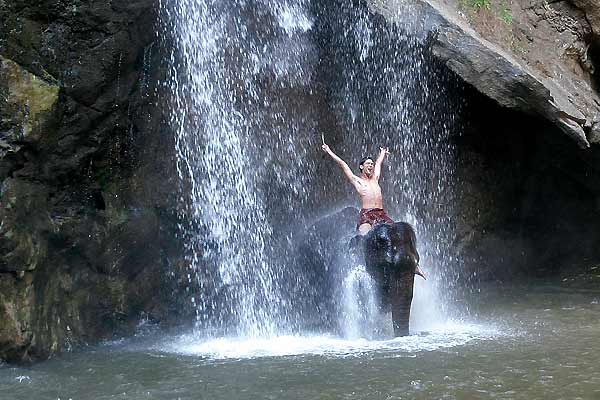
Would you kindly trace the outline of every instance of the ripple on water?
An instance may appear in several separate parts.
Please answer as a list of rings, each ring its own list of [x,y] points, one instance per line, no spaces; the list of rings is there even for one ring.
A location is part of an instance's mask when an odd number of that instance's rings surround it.
[[[444,324],[425,332],[420,332],[413,335],[386,340],[348,339],[327,335],[286,335],[264,338],[225,337],[217,338],[208,338],[193,334],[179,336],[154,346],[154,350],[185,355],[196,355],[216,360],[227,359],[239,359],[304,355],[328,355],[337,357],[358,356],[370,352],[388,352],[400,356],[406,356],[410,353],[456,347],[466,344],[472,341],[490,340],[507,334],[494,328],[479,325],[461,324]]]

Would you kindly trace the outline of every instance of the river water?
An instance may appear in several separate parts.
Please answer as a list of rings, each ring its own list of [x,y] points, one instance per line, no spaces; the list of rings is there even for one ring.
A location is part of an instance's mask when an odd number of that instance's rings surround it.
[[[529,286],[488,288],[472,292],[465,299],[471,311],[470,320],[441,323],[407,337],[388,340],[342,339],[331,336],[293,336],[256,339],[226,338],[206,340],[194,335],[141,334],[136,338],[79,350],[30,367],[0,366],[0,399],[215,399],[429,399],[433,398],[456,399],[567,399],[600,399],[600,371],[597,367],[600,351],[600,291],[564,289],[552,284],[538,282]]]

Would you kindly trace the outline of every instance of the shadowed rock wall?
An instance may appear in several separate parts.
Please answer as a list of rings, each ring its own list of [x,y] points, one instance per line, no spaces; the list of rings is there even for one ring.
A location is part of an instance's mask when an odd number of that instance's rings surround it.
[[[511,2],[489,1],[478,3],[449,0],[372,0],[373,9],[427,40],[434,55],[467,84],[463,119],[464,131],[455,138],[458,148],[457,170],[458,184],[454,218],[455,248],[465,267],[455,272],[460,280],[511,279],[515,276],[566,273],[571,269],[594,270],[600,259],[596,244],[600,239],[598,230],[600,197],[597,142],[600,125],[600,99],[598,91],[599,30],[598,25],[599,5],[596,1],[580,0],[566,1],[516,0]]]
[[[176,222],[170,172],[172,168],[172,136],[165,132],[157,105],[156,84],[161,73],[159,47],[155,32],[158,7],[154,0],[100,1],[84,2],[67,0],[32,2],[20,1],[0,2],[0,244],[0,359],[19,361],[40,358],[73,346],[132,332],[142,319],[165,320],[176,316],[166,266],[177,262],[180,252],[174,239]]]

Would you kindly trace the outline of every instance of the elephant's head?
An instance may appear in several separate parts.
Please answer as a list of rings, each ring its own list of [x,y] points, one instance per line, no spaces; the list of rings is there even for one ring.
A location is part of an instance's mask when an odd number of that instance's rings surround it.
[[[367,269],[379,285],[384,306],[391,306],[394,331],[395,336],[401,336],[408,335],[410,312],[413,294],[414,275],[419,271],[418,267],[419,257],[416,247],[416,237],[413,229],[408,223],[402,222],[391,224],[380,224],[373,227],[364,238],[364,253]]]

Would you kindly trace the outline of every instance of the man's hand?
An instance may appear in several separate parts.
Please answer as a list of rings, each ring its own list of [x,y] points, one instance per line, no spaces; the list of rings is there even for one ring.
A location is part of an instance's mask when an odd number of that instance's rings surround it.
[[[329,154],[331,153],[331,151],[328,145],[327,144],[323,144],[322,146],[322,150]]]
[[[388,155],[390,154],[389,148],[387,146],[385,147],[380,147],[380,151],[385,154]]]

